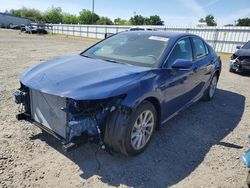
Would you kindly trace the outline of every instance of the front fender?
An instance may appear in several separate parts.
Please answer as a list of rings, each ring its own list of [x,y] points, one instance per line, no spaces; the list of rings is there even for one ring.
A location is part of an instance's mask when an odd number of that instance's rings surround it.
[[[131,87],[129,91],[127,91],[125,99],[122,101],[122,105],[132,108],[136,108],[141,102],[147,98],[152,97],[156,98],[161,104],[161,102],[163,99],[164,98],[162,90],[161,92],[157,86],[157,84],[159,75],[157,75],[153,73],[151,73],[145,77],[139,82],[132,87]]]

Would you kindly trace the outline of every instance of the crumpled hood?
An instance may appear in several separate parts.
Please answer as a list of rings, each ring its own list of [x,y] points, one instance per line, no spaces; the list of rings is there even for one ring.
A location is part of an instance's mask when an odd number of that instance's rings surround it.
[[[101,60],[86,58],[79,55],[67,56],[57,58],[35,66],[28,69],[20,76],[20,81],[26,86],[32,89],[38,90],[45,93],[80,100],[101,99],[119,95],[131,86],[132,88],[135,84],[139,84],[141,79],[151,68],[112,63]]]
[[[236,51],[235,54],[235,55],[240,56],[250,56],[250,49],[240,49]]]

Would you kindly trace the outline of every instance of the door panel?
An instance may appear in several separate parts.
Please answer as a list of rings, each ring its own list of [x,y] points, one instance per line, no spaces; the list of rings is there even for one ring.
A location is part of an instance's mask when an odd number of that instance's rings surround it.
[[[163,117],[164,117],[163,121],[176,112],[192,101],[196,97],[200,90],[199,84],[196,79],[199,79],[199,71],[194,67],[188,70],[174,70],[170,67],[176,59],[181,59],[193,61],[193,52],[190,39],[189,37],[185,37],[187,38],[180,39],[176,44],[167,61],[166,67],[168,71],[165,75],[166,77],[163,82],[161,87],[164,91],[165,97],[163,104]]]
[[[200,95],[202,95],[204,91],[206,84],[207,83],[208,83],[211,77],[211,73],[213,66],[213,60],[210,58],[208,50],[205,45],[206,45],[200,38],[196,37],[192,37],[192,43],[194,47],[194,56],[195,60],[194,62],[194,66],[197,67],[197,84],[200,85]]]

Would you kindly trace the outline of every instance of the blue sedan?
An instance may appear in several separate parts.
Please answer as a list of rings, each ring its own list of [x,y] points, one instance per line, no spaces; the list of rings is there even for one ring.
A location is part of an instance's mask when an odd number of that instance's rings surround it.
[[[186,33],[178,33],[154,31],[130,31],[117,34],[107,38],[94,45],[78,55],[59,57],[27,69],[20,77],[20,87],[15,94],[15,102],[21,106],[21,113],[16,116],[20,120],[26,120],[45,130],[61,140],[64,148],[69,149],[78,140],[85,136],[97,141],[105,148],[127,155],[135,156],[144,151],[150,142],[155,129],[159,127],[182,110],[200,99],[208,101],[214,97],[221,70],[221,59],[203,39],[198,36]]]

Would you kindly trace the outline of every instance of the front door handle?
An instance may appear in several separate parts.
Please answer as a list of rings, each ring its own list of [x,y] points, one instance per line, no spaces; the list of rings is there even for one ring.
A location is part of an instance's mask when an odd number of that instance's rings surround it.
[[[195,66],[193,69],[193,72],[197,72],[198,70],[197,66],[196,68]]]

